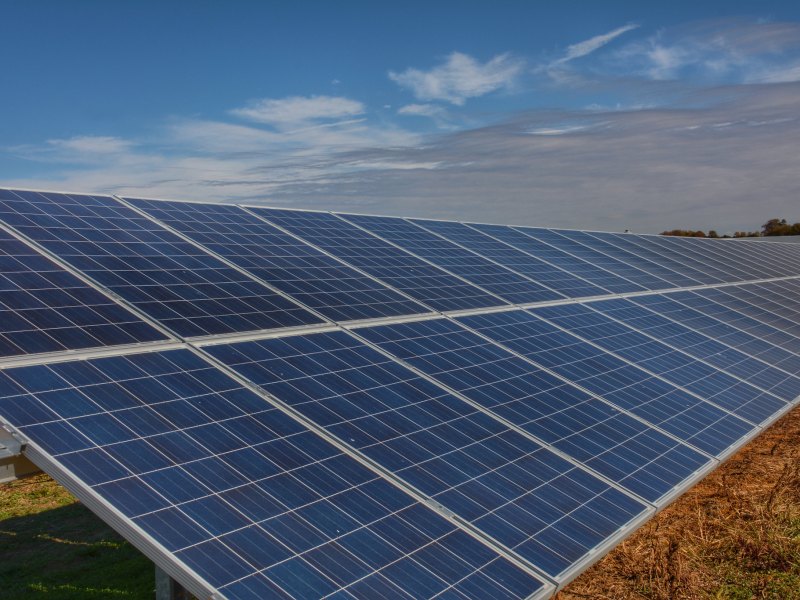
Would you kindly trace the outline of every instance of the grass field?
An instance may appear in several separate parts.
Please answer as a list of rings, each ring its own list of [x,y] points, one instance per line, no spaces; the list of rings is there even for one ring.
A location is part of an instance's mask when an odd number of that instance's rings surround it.
[[[589,570],[559,595],[559,600],[602,599],[627,600],[800,599],[800,409],[781,420]],[[3,600],[42,599],[51,600],[85,600],[103,598],[153,599],[154,577],[153,565],[45,474],[9,484],[0,485],[0,595]]]

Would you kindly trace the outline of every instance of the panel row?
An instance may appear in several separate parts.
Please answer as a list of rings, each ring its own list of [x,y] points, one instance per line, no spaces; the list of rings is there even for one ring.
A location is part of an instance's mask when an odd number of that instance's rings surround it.
[[[657,236],[570,231],[244,207],[229,205],[87,196],[0,189],[0,221],[181,339],[378,319],[439,312],[454,312],[584,298],[800,275],[800,249],[790,245],[671,238]],[[0,267],[0,310],[8,313],[0,332],[0,357],[164,339],[136,317],[3,231]],[[39,308],[63,308],[63,315]]]

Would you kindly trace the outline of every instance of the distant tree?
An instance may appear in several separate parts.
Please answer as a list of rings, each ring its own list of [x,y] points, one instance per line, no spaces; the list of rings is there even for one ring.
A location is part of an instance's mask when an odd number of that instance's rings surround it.
[[[737,231],[730,235],[726,234],[721,237],[716,230],[709,230],[706,234],[703,230],[677,229],[663,231],[660,235],[689,237],[728,238],[732,237],[737,238],[767,236],[800,235],[800,222],[791,224],[785,219],[774,218],[769,220],[761,226],[760,231]]]
[[[709,230],[707,237],[712,238],[718,238],[720,237],[716,230]]]

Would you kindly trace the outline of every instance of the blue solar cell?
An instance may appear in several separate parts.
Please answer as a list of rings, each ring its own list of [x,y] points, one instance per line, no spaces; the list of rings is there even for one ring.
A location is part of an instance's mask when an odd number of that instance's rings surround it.
[[[334,258],[284,232],[241,208],[231,205],[125,199],[135,206],[237,265],[334,321],[344,321],[385,317],[428,312],[426,308]]]
[[[755,424],[760,424],[785,407],[785,403],[778,398],[714,368],[604,315],[588,305],[563,305],[538,309],[533,313],[550,321],[659,376]]]
[[[474,228],[533,256],[560,268],[586,281],[588,289],[584,296],[637,291],[643,291],[645,288],[561,250],[525,234],[524,229],[507,226],[476,224],[469,224]],[[606,290],[599,293],[595,289]]]
[[[130,312],[33,249],[0,229],[0,357],[166,340],[166,336]]]
[[[593,308],[659,340],[749,383],[782,399],[789,402],[800,396],[800,378],[779,369],[752,356],[750,352],[742,352],[719,341],[719,335],[726,331],[713,327],[708,331],[708,335],[692,329],[656,312],[651,308],[639,305],[632,300],[617,299],[593,304]]]
[[[678,300],[678,294],[633,297],[632,301],[681,323],[688,327],[705,334],[753,356],[757,357],[789,373],[796,374],[800,373],[800,355],[785,349],[780,345],[779,340],[787,336],[775,328],[748,318],[744,315],[715,303],[715,317]]]
[[[692,266],[690,261],[684,261],[682,256],[666,252],[660,246],[646,242],[652,236],[601,232],[584,232],[586,236],[604,245],[598,248],[615,256],[611,248],[640,257],[656,267],[653,272],[663,278],[672,280],[680,286],[717,283],[724,281]]]
[[[492,584],[475,597],[522,598],[544,588],[542,582],[523,571],[308,430],[188,350],[172,351],[12,369],[0,372],[0,415],[68,470],[94,495],[113,505],[134,524],[228,598],[255,599],[266,591],[289,594],[304,590],[303,594],[346,592],[355,597],[368,597],[370,590],[387,588],[407,597],[449,588],[477,590],[487,581]],[[191,396],[139,395],[139,409],[167,414],[166,407],[191,400],[197,409],[191,424],[180,425],[165,419],[165,431],[142,435],[129,418],[132,408],[105,409],[94,393],[102,385],[120,385],[143,380],[170,390],[181,385]],[[62,400],[67,392],[94,406],[94,414],[87,417],[65,416]],[[213,413],[225,405],[226,418],[217,421]],[[419,575],[415,582],[402,578],[405,571]],[[227,441],[220,447],[221,433]]]
[[[305,325],[322,322],[316,316],[211,256],[109,197],[5,191],[0,198],[0,218],[15,228],[181,336],[197,336]]]
[[[549,229],[525,228],[524,233],[607,271],[615,274],[646,289],[655,290],[676,287],[671,282],[654,275],[638,266],[631,264],[631,260],[636,261],[636,257],[627,256],[622,259],[617,258],[598,248],[596,244],[592,244],[592,238],[585,233],[573,231]]]
[[[664,282],[668,282],[668,287],[696,286],[703,282],[699,279],[692,278],[687,272],[674,270],[643,255],[643,253],[634,251],[631,247],[619,242],[621,236],[613,237],[614,234],[604,235],[593,232],[562,230],[555,230],[561,236],[602,253],[647,273],[651,276],[652,289],[657,289],[658,284],[663,287]]]
[[[339,216],[371,232],[448,271],[501,297],[509,302],[522,304],[564,298],[563,295],[482,256],[455,244],[410,222],[399,218],[339,214]]]
[[[747,435],[754,430],[754,426],[648,373],[581,339],[546,322],[527,311],[511,311],[459,319],[471,328],[548,368],[588,390],[601,396],[619,408],[626,410],[702,450],[714,455],[721,455],[733,448]]]
[[[522,359],[450,321],[438,319],[417,322],[359,329],[358,334],[507,420],[644,498],[654,503],[699,469],[710,463],[709,458]],[[467,325],[472,318],[466,316],[458,321]]]
[[[273,209],[251,208],[253,212],[305,240],[321,248],[328,253],[361,270],[432,308],[443,311],[468,309],[502,305],[506,302],[442,270],[331,214]]]
[[[558,577],[624,524],[645,513],[644,505],[454,396],[343,331],[211,346],[207,350],[256,384],[405,481],[552,576]]]
[[[585,280],[565,270],[526,253],[515,247],[478,230],[475,226],[456,222],[444,221],[414,220],[414,222],[499,263],[513,270],[521,273],[568,297],[590,296],[607,294],[607,290],[591,285]]]

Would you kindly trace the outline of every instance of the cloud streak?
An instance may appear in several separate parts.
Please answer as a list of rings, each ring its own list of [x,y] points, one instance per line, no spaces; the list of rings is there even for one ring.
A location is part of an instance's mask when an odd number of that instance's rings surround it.
[[[423,101],[441,101],[462,107],[468,99],[485,95],[500,90],[511,88],[524,68],[524,61],[507,53],[498,55],[483,64],[470,56],[459,52],[453,52],[439,65],[427,71],[414,68],[409,68],[402,72],[389,71],[389,78],[402,87],[411,91],[416,98]]]
[[[639,28],[639,24],[628,24],[604,34],[598,35],[578,43],[568,46],[564,56],[554,61],[553,65],[559,65],[588,55],[596,51],[620,36],[628,32]]]

